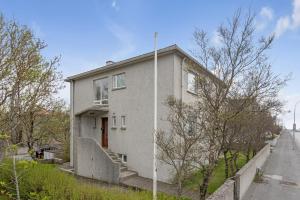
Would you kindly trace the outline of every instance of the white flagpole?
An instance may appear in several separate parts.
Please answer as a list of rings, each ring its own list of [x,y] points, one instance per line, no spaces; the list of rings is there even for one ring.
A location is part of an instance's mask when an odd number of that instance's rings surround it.
[[[157,122],[157,37],[158,33],[156,31],[154,34],[154,123],[153,142],[153,200],[157,200],[157,163],[156,156],[157,152],[156,140]]]

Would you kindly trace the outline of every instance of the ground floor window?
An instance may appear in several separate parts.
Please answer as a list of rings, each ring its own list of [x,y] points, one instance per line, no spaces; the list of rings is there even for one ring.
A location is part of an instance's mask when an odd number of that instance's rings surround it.
[[[114,114],[112,117],[112,128],[116,128],[117,126],[117,122],[116,117]]]
[[[121,128],[125,129],[126,127],[126,117],[125,116],[121,116]]]

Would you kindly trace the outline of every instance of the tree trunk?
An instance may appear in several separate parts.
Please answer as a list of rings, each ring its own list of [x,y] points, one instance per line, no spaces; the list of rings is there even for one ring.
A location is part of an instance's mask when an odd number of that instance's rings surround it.
[[[229,176],[229,172],[228,169],[229,171],[228,167],[229,169],[228,162],[227,152],[229,151],[223,151],[224,156],[225,168],[225,170],[224,168],[225,176],[226,180]]]
[[[248,162],[250,159],[250,146],[248,146],[247,150],[246,161]]]
[[[239,169],[238,162],[237,164],[238,156],[239,154],[236,152],[233,157],[233,163],[235,168],[234,175],[236,174]]]
[[[181,197],[182,195],[182,181],[180,180],[178,180],[177,189],[177,197]]]
[[[203,175],[203,179],[202,183],[199,187],[200,196],[200,200],[205,200],[206,198],[207,192],[209,181],[211,175],[211,171],[213,170],[210,170],[206,169],[205,171],[204,169]]]

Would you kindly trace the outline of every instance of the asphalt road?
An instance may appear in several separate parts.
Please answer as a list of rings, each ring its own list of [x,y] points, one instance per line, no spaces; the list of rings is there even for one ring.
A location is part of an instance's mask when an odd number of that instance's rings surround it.
[[[264,174],[264,179],[262,183],[252,183],[249,189],[244,196],[243,200],[300,200],[300,147],[296,147],[293,151],[293,142],[291,134],[288,132],[283,132],[280,137],[276,146],[271,154],[267,160],[263,168]]]

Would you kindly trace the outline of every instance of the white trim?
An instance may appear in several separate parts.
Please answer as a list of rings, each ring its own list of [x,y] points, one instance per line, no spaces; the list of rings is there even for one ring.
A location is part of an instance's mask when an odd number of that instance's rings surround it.
[[[198,74],[192,71],[187,71],[187,91],[191,93],[196,95],[197,93],[196,94],[197,90],[197,84],[196,79],[198,75]],[[189,81],[189,75],[193,75],[194,77],[194,91],[189,88],[189,87],[191,83]]]
[[[113,75],[112,76],[112,90],[119,89],[121,89],[126,88],[125,77],[125,72],[121,73]],[[123,77],[123,80],[124,84],[120,86],[118,86],[118,80],[117,78],[119,77]]]
[[[126,129],[126,117],[127,116],[123,115],[121,117],[121,127],[122,129]],[[123,120],[124,118],[124,122]]]
[[[112,127],[113,129],[117,128],[117,119],[116,115],[113,115],[112,118]]]

